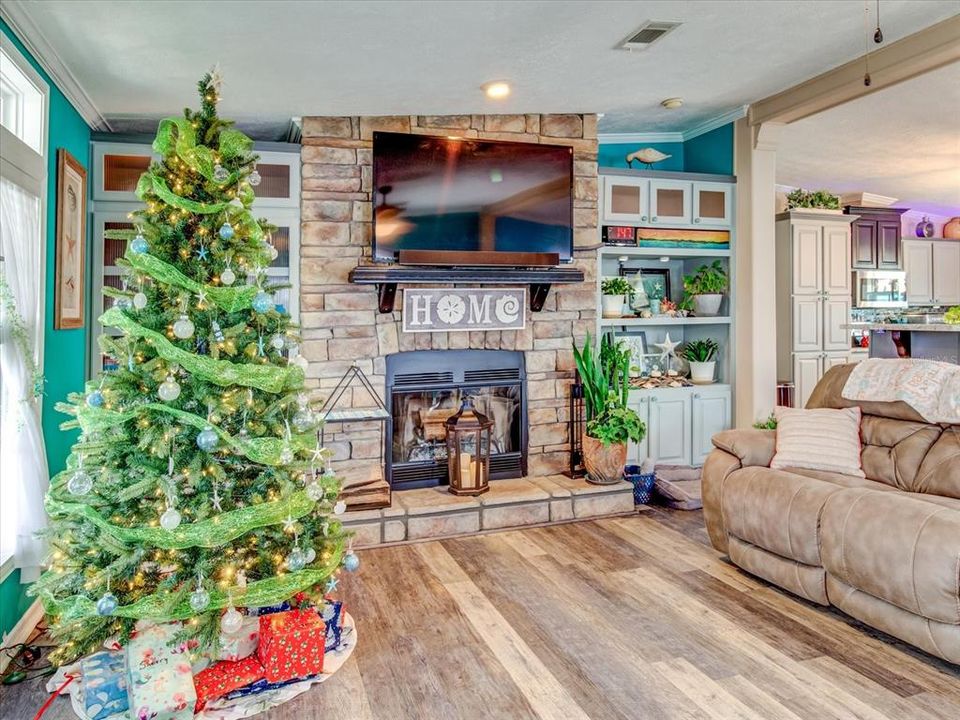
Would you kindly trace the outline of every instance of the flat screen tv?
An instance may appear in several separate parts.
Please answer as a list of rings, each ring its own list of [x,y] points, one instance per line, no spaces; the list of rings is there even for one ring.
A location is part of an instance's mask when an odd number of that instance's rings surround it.
[[[397,262],[401,251],[422,251],[414,254],[427,264],[446,251],[459,251],[457,264],[498,264],[499,253],[535,253],[564,262],[572,259],[572,148],[562,146],[450,138],[397,133],[375,132],[373,139],[374,234],[372,255],[377,262]],[[474,263],[472,258],[486,258]]]

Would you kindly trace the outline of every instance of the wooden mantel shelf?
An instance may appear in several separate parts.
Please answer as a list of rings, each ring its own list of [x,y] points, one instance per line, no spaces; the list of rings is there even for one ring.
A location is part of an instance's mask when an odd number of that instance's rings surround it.
[[[461,283],[503,285],[525,284],[530,286],[530,310],[536,312],[541,310],[552,284],[567,284],[583,282],[584,274],[582,270],[571,267],[512,268],[500,267],[457,267],[372,265],[355,267],[349,274],[350,283],[377,285],[379,312],[388,313],[393,311],[397,284],[438,284]]]

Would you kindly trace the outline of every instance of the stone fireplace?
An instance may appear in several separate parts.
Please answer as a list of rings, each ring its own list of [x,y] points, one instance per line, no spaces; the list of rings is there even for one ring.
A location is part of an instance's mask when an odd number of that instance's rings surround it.
[[[596,116],[575,114],[509,115],[398,116],[378,117],[307,117],[303,119],[301,233],[301,321],[308,382],[322,397],[355,362],[387,404],[391,401],[386,389],[389,373],[425,357],[419,353],[478,350],[499,351],[522,358],[519,369],[525,384],[489,382],[482,396],[490,411],[510,424],[511,448],[502,459],[502,473],[542,476],[564,472],[568,462],[568,396],[575,369],[570,345],[595,327],[596,287],[594,250],[598,245]],[[557,144],[574,148],[574,266],[584,271],[584,282],[553,286],[540,312],[527,310],[526,324],[523,330],[416,333],[403,333],[399,297],[392,313],[380,313],[374,286],[350,284],[348,274],[357,266],[371,263],[372,133],[385,131]],[[381,451],[378,429],[344,423],[326,427],[327,446],[333,453],[334,467],[348,486],[378,474]],[[419,427],[395,421],[394,430],[400,433],[399,469],[410,474],[410,451],[418,462],[436,462],[416,456],[416,450],[428,454],[433,440],[424,440],[423,419]],[[427,419],[430,427],[464,387],[443,389],[432,386],[417,388],[405,411],[424,413],[423,404],[440,397],[439,412]],[[342,405],[357,408],[372,407],[373,401],[361,387],[345,394]],[[435,466],[430,477],[407,477],[436,483],[439,471]],[[392,464],[396,438],[385,450]],[[469,384],[463,376],[460,382],[479,392],[480,384]]]

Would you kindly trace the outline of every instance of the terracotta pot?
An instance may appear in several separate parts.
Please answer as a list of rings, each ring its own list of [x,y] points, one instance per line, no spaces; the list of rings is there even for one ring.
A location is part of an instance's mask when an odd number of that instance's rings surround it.
[[[951,219],[943,225],[942,236],[945,239],[960,239],[960,216]]]
[[[626,464],[627,452],[627,445],[623,443],[604,445],[601,441],[584,434],[582,440],[584,463],[588,473],[588,481],[598,484],[611,484],[621,481],[623,470]]]

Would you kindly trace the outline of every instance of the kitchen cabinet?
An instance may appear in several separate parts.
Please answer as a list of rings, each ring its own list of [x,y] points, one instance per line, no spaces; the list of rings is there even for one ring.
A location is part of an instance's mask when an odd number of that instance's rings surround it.
[[[631,391],[628,406],[636,412],[647,427],[647,433],[641,443],[628,443],[628,462],[638,464],[648,457],[660,464],[701,465],[712,450],[712,436],[731,427],[732,413],[732,401],[731,386],[724,384]]]
[[[847,206],[843,209],[845,214],[856,216],[851,228],[851,255],[852,267],[856,269],[898,269],[902,268],[901,245],[901,223],[900,216],[907,209]]]
[[[694,224],[712,227],[730,227],[733,223],[733,186],[727,183],[705,182],[694,182],[692,191],[693,203],[692,211]]]
[[[603,195],[602,218],[605,223],[612,224],[622,223],[638,225],[647,223],[649,215],[649,179],[629,176],[604,176],[603,181]]]
[[[777,359],[778,379],[795,384],[794,397],[798,407],[802,407],[816,383],[829,367],[847,362],[851,335],[846,327],[850,320],[851,296],[851,253],[856,251],[856,245],[851,243],[851,224],[856,218],[839,214],[814,213],[796,210],[777,215],[776,234]]]
[[[691,223],[692,213],[692,201],[693,183],[689,182],[672,180],[650,180],[649,185],[650,224],[687,225]]]
[[[904,268],[906,272],[907,300],[910,305],[951,305],[960,304],[960,242],[947,240],[911,240],[903,240]]]

